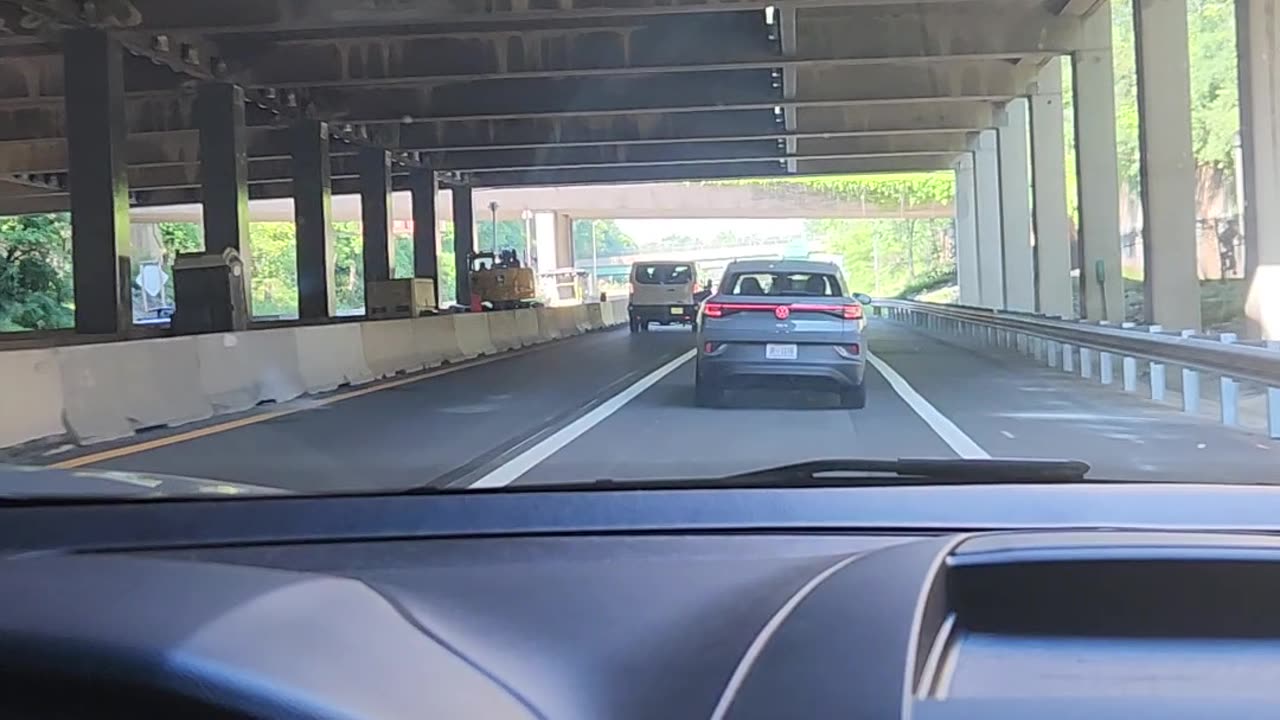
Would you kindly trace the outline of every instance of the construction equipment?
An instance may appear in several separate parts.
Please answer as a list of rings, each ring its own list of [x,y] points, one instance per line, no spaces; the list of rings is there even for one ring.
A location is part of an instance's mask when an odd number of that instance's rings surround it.
[[[514,249],[504,249],[496,257],[492,252],[474,253],[469,254],[470,285],[473,298],[481,305],[496,310],[513,309],[528,306],[535,300],[537,292],[535,274],[531,268],[523,266]]]

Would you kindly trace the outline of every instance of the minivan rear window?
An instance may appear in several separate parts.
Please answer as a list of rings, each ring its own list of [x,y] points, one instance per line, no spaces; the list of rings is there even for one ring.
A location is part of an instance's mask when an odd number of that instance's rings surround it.
[[[749,296],[798,296],[837,297],[843,295],[839,283],[835,276],[829,274],[813,273],[756,272],[735,274],[725,283],[723,293],[728,295]]]
[[[693,275],[692,266],[687,264],[639,264],[633,268],[633,277],[636,282],[644,284],[686,284],[692,281]]]

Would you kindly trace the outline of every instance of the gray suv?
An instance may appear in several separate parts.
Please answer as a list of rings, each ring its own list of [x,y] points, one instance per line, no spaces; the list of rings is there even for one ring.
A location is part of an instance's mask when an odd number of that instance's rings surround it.
[[[853,408],[865,407],[864,371],[867,348],[862,332],[865,322],[863,305],[871,301],[866,295],[849,295],[840,268],[833,263],[793,260],[732,262],[726,269],[718,290],[701,305],[698,321],[696,400],[700,406],[721,405],[726,388],[773,386],[825,389],[839,393],[842,406]]]

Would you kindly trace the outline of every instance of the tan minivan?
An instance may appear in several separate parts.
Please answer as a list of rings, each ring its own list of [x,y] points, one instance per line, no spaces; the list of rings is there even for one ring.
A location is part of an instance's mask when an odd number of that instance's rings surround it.
[[[663,325],[680,324],[694,325],[697,315],[697,306],[694,296],[696,291],[697,273],[696,265],[691,262],[645,262],[634,264],[631,270],[631,295],[628,307],[631,332],[646,331],[653,322]]]

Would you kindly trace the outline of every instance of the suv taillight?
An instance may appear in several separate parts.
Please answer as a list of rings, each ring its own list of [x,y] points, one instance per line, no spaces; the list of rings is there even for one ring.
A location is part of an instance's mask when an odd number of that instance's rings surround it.
[[[720,318],[724,316],[724,306],[720,303],[708,302],[704,304],[704,312],[707,317],[716,318]]]
[[[842,314],[843,319],[852,320],[859,320],[864,318],[863,309],[860,304],[844,305],[843,307]]]

